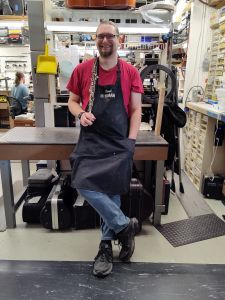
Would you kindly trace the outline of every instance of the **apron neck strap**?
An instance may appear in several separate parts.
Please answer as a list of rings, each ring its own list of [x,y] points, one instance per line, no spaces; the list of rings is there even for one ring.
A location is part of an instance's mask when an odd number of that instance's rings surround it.
[[[99,58],[98,58],[94,61],[92,69],[92,74],[91,83],[89,91],[89,100],[87,110],[89,112],[93,111],[92,110],[92,109],[94,102],[95,89],[98,84],[99,64]],[[117,79],[116,84],[118,85],[120,81],[120,66],[119,59],[117,59]]]
[[[120,81],[120,66],[119,57],[117,60],[117,81],[119,79]],[[99,62],[99,58],[97,58],[97,74],[98,78],[97,76],[96,85],[98,83],[99,75],[99,67],[100,63]]]

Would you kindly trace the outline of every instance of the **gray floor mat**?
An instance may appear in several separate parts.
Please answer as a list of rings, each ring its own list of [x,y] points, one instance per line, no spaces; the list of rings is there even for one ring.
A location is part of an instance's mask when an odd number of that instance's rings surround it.
[[[186,174],[182,171],[182,181],[184,188],[184,194],[180,193],[179,188],[179,177],[176,173],[174,177],[176,189],[176,195],[182,206],[189,217],[194,217],[202,215],[209,214],[213,213],[213,211],[209,206],[204,199],[203,195],[200,193],[192,183]]]
[[[200,241],[209,239],[220,236],[225,235],[225,223],[218,217],[214,214],[206,214],[208,215],[203,215],[184,220],[178,221],[156,226],[157,230],[175,247],[178,247],[184,245],[189,244]]]

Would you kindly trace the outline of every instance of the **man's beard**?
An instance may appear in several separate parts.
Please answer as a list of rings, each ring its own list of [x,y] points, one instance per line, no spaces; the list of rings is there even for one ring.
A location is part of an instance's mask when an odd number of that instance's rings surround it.
[[[100,47],[99,52],[99,54],[100,56],[105,58],[110,57],[113,53],[113,49],[112,48],[108,51],[107,52],[103,51],[102,52]]]

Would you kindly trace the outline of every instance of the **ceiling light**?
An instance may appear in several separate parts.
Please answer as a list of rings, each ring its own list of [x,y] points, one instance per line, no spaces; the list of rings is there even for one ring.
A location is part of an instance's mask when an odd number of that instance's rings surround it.
[[[0,27],[8,27],[10,29],[20,29],[28,24],[26,23],[28,22],[20,21],[0,21]]]
[[[48,31],[61,32],[76,32],[91,33],[95,33],[98,25],[99,25],[99,23],[91,22],[47,22],[46,21],[45,26]],[[169,28],[165,26],[153,26],[150,24],[125,24],[119,23],[121,24],[117,24],[119,29],[120,34],[164,34],[169,32]]]

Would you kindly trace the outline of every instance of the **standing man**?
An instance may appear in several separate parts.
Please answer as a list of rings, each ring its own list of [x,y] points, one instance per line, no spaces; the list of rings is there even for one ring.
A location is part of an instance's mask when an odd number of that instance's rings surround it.
[[[99,277],[105,276],[111,273],[113,258],[111,240],[118,239],[121,246],[119,260],[128,261],[134,252],[135,244],[134,237],[139,225],[136,218],[129,219],[120,209],[120,195],[128,192],[132,171],[133,157],[135,142],[141,121],[141,95],[143,88],[139,73],[133,66],[118,58],[117,50],[119,45],[119,32],[117,27],[113,22],[103,21],[98,27],[96,33],[96,43],[99,53],[99,58],[86,61],[75,68],[67,86],[70,93],[68,105],[70,112],[80,120],[81,128],[78,144],[71,155],[72,173],[72,185],[100,215],[103,221],[101,226],[102,234],[99,250],[94,262],[93,274]]]

